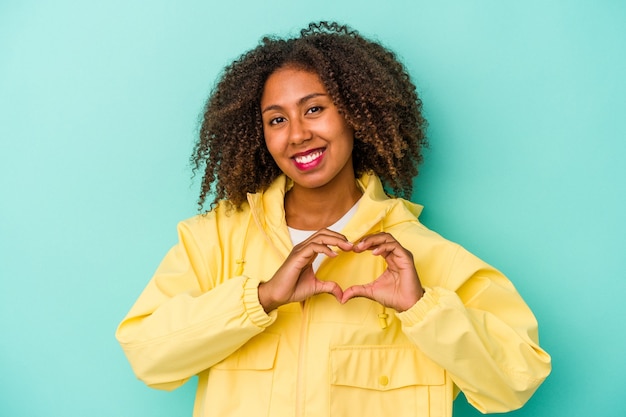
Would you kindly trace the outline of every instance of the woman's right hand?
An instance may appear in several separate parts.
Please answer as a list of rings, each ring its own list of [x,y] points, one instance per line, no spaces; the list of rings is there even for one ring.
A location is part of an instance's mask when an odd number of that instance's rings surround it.
[[[259,285],[258,292],[259,300],[264,309],[268,313],[282,305],[294,302],[301,302],[316,294],[327,293],[334,295],[338,301],[341,301],[343,293],[341,288],[336,282],[318,280],[313,271],[312,264],[318,254],[324,254],[329,257],[334,257],[338,255],[331,249],[332,245],[344,251],[352,251],[353,245],[343,235],[323,228],[303,242],[295,246],[285,261],[270,280]]]

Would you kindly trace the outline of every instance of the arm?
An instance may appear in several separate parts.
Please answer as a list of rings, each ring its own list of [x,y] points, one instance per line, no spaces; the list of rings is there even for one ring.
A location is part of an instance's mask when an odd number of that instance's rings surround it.
[[[260,281],[243,276],[219,278],[216,265],[222,264],[222,254],[218,244],[202,245],[194,237],[193,228],[187,223],[180,223],[179,228],[179,243],[169,251],[150,282],[117,330],[116,335],[137,377],[152,387],[163,389],[172,389],[181,385],[190,377],[212,366],[231,354],[251,338],[261,332],[275,320],[276,314],[267,315],[259,303],[257,289]],[[213,225],[206,226],[200,231],[203,235],[218,236],[212,229]]]
[[[380,233],[366,237],[355,247],[355,251],[371,250],[372,254],[384,257],[388,268],[372,283],[350,287],[344,291],[342,303],[354,297],[366,297],[396,310],[404,332],[413,343],[434,362],[446,370],[454,382],[465,394],[469,402],[481,412],[501,412],[519,408],[526,402],[549,373],[551,368],[549,355],[538,346],[537,323],[532,313],[510,282],[499,272],[458,246],[437,237],[435,247],[413,247],[412,252],[404,247],[390,234]],[[422,280],[427,288],[422,288]],[[425,274],[418,277],[420,271]]]
[[[551,371],[550,356],[538,346],[537,323],[532,313],[510,282],[502,274],[459,247],[447,279],[440,287],[428,288],[423,298],[407,311],[398,314],[405,333],[426,355],[447,371],[455,383],[464,393],[471,404],[481,412],[503,412],[521,407],[531,396]]]

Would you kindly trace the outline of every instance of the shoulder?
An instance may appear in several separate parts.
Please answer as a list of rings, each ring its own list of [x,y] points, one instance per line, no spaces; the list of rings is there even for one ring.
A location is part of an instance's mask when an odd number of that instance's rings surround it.
[[[249,206],[246,202],[239,210],[221,202],[217,207],[208,212],[196,215],[178,222],[178,231],[180,236],[188,236],[198,238],[219,234],[224,230],[235,231],[239,226],[246,227],[250,219],[251,215]]]
[[[449,240],[430,228],[421,223],[416,216],[414,219],[397,224],[389,228],[389,233],[393,234],[396,239],[403,245],[414,246],[422,249],[426,247],[439,248],[440,250],[453,251],[457,251],[460,246],[456,243]]]

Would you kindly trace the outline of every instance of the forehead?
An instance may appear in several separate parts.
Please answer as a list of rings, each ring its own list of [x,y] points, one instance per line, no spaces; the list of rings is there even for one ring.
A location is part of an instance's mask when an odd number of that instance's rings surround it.
[[[292,67],[284,67],[277,70],[269,76],[265,83],[261,100],[261,106],[274,105],[283,105],[292,104],[312,94],[328,94],[320,78],[316,73],[303,69]]]

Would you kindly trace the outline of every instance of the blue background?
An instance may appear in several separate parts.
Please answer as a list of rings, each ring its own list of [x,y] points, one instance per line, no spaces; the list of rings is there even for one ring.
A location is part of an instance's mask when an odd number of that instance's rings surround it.
[[[264,1],[139,1],[1,0],[0,15],[0,416],[191,416],[194,383],[170,393],[151,390],[135,379],[113,335],[116,327],[147,282],[164,253],[176,242],[175,223],[195,213],[196,190],[187,165],[203,105],[221,68],[268,33],[289,34],[318,19],[340,20],[394,49],[409,68],[425,103],[431,146],[412,200],[426,205],[423,222],[506,272],[535,312],[540,324],[541,343],[553,356],[553,373],[518,416],[626,416],[625,382],[625,285],[626,122],[626,4],[622,1],[388,1],[382,2],[322,0],[311,2]],[[455,416],[478,416],[461,397],[455,406]]]

